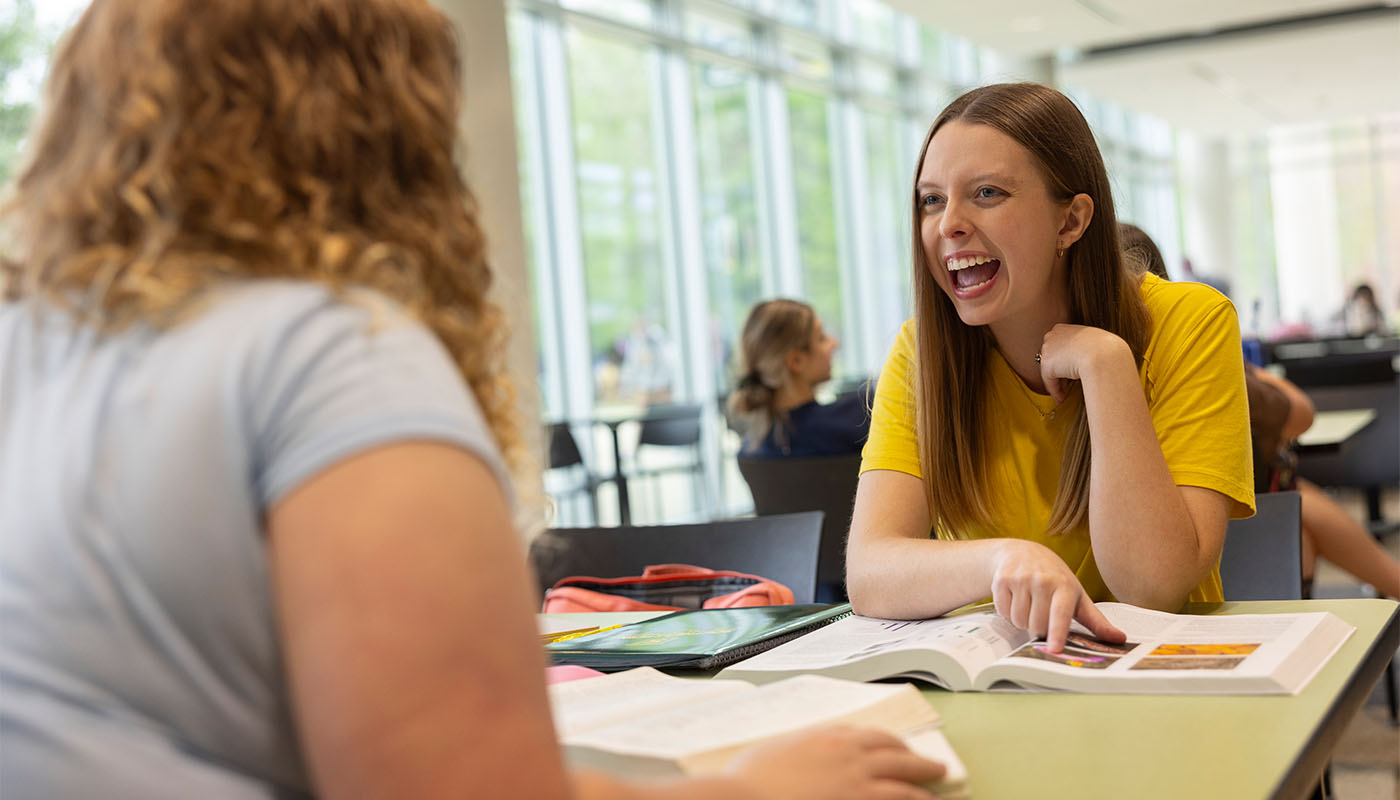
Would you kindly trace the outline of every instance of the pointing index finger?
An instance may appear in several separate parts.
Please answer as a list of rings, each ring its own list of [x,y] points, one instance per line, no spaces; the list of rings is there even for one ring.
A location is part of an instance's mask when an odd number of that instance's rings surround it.
[[[1116,643],[1122,643],[1126,641],[1126,634],[1111,623],[1093,603],[1086,594],[1082,594],[1073,617],[1084,624],[1095,637],[1107,642]]]

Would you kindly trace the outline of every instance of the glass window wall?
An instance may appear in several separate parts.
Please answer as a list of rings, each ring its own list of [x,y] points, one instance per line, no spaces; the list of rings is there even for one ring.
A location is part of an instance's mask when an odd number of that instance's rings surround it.
[[[662,211],[658,194],[658,143],[652,99],[655,94],[654,54],[648,48],[571,29],[566,34],[578,205],[587,311],[589,352],[593,367],[594,395],[598,406],[624,405],[670,401],[676,387],[679,358],[666,306],[666,273],[661,241]]]
[[[728,367],[747,309],[765,295],[765,269],[760,224],[767,216],[759,201],[756,158],[760,143],[755,131],[753,108],[758,101],[757,79],[751,72],[703,62],[692,66],[692,90],[695,113],[695,146],[699,169],[702,259],[705,266],[709,295],[708,324],[712,332],[713,381],[718,387],[729,384]]]

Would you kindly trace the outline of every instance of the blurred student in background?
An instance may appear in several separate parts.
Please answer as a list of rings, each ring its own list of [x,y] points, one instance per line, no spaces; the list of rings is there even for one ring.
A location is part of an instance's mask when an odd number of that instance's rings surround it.
[[[858,453],[868,436],[870,419],[863,392],[849,392],[839,397],[831,404],[817,402],[816,389],[831,378],[833,355],[840,342],[826,331],[811,305],[791,299],[778,299],[757,303],[748,314],[740,340],[741,377],[727,404],[731,415],[744,423],[746,455],[761,457],[808,457]]]
[[[1293,442],[1312,425],[1315,411],[1312,401],[1296,384],[1258,367],[1246,365],[1248,380],[1273,389],[1286,400],[1288,413],[1279,429],[1277,450],[1260,455],[1269,457],[1270,468],[1259,491],[1297,490],[1301,497],[1302,552],[1303,556],[1302,575],[1310,594],[1317,556],[1321,556],[1355,577],[1375,588],[1380,595],[1400,600],[1400,565],[1370,533],[1322,488],[1296,474],[1296,457],[1292,452]]]
[[[1119,226],[1122,246],[1128,265],[1139,272],[1147,272],[1165,280],[1170,280],[1167,271],[1165,261],[1154,241],[1138,226],[1125,222],[1120,222]]]
[[[1300,493],[1304,585],[1310,588],[1318,554],[1375,588],[1382,595],[1400,600],[1400,565],[1370,533],[1317,485],[1296,475],[1297,459],[1291,444],[1313,424],[1315,410],[1311,399],[1296,385],[1248,362],[1244,365],[1249,408],[1256,492],[1295,490]],[[1138,228],[1122,222],[1124,248],[1138,270],[1164,276],[1165,264],[1154,242]]]
[[[881,617],[926,618],[990,596],[1001,616],[1060,648],[1072,617],[1107,639],[1122,636],[1092,604],[1109,599],[1175,612],[1184,602],[1222,599],[1217,565],[1228,519],[1253,513],[1249,441],[1238,323],[1229,300],[1205,286],[1137,278],[1125,266],[1108,178],[1090,128],[1074,104],[1057,90],[1034,84],[1001,84],[974,89],[953,101],[935,120],[920,150],[912,193],[915,317],[904,325],[880,376],[849,540],[846,583],[857,613]]]
[[[1350,336],[1364,336],[1370,334],[1379,334],[1384,335],[1390,333],[1384,313],[1378,304],[1373,288],[1368,283],[1362,283],[1356,286],[1343,309],[1342,316],[1346,334]]]
[[[17,237],[0,317],[0,791],[6,798],[537,797],[929,797],[915,786],[942,771],[887,735],[848,728],[801,734],[752,752],[712,779],[637,787],[595,774],[568,776],[552,729],[523,553],[511,528],[505,460],[519,445],[501,365],[503,332],[472,197],[456,165],[459,57],[450,24],[425,0],[242,0],[95,0],[56,52],[41,120],[2,222]]]

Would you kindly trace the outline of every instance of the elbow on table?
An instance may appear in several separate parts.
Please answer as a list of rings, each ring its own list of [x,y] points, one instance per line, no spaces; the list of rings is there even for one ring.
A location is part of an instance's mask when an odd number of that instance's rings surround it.
[[[882,576],[876,571],[853,569],[848,566],[846,581],[847,594],[853,613],[862,616],[887,619],[909,618],[911,613],[900,604],[899,593],[892,590],[891,582],[888,575]]]
[[[887,599],[881,594],[878,580],[874,580],[872,575],[863,574],[858,570],[851,570],[848,564],[846,579],[846,587],[848,599],[851,604],[853,613],[863,616],[881,617]]]

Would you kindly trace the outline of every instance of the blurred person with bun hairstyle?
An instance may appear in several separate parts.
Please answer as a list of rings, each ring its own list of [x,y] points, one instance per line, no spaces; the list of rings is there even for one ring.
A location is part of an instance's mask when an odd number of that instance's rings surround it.
[[[525,556],[511,525],[509,464],[522,464],[510,389],[502,371],[503,317],[487,296],[492,281],[476,207],[457,165],[460,57],[451,24],[425,0],[94,0],[55,52],[43,108],[0,224],[12,236],[0,310],[0,792],[9,797],[205,798],[930,797],[918,786],[943,772],[884,733],[840,727],[792,735],[746,753],[721,775],[643,786],[566,770],[550,717]]]
[[[732,416],[744,422],[746,455],[764,458],[832,456],[859,452],[869,432],[869,415],[862,392],[848,392],[827,405],[816,401],[816,389],[831,378],[833,355],[840,342],[826,331],[814,309],[804,302],[788,299],[775,299],[755,304],[747,318],[740,338],[741,375],[727,405]]]

